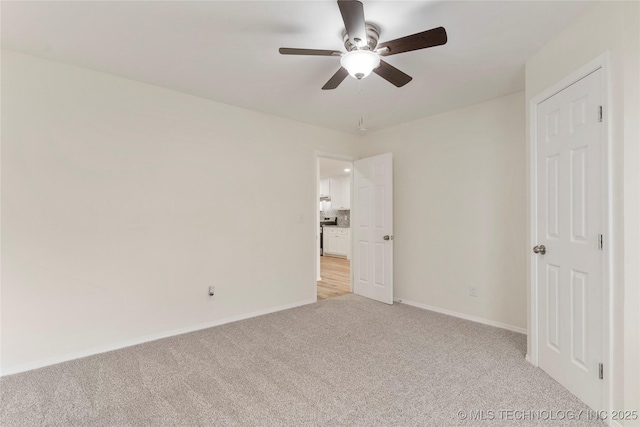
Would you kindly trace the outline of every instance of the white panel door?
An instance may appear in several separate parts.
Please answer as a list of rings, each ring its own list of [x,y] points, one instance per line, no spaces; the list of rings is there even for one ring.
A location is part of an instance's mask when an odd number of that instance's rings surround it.
[[[602,193],[602,169],[604,128],[600,120],[600,107],[602,103],[602,71],[598,70],[551,97],[537,106],[536,140],[537,158],[537,253],[534,266],[537,270],[538,365],[593,409],[602,409],[602,382],[599,378],[599,365],[603,360],[603,253],[600,249],[599,235],[603,232],[602,225],[603,198]],[[546,253],[541,253],[539,245],[544,245]]]
[[[354,161],[354,211],[351,230],[354,234],[352,263],[353,267],[354,293],[389,304],[393,304],[393,199],[392,176],[392,155],[390,153]]]

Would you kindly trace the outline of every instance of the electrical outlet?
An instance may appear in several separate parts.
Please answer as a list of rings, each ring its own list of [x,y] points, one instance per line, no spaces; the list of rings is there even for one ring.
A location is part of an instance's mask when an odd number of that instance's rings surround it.
[[[471,285],[469,289],[469,295],[473,297],[477,297],[478,295],[478,287],[474,285]]]
[[[215,291],[214,286],[209,286],[208,291],[208,295],[209,299],[213,299],[214,295],[215,295]]]

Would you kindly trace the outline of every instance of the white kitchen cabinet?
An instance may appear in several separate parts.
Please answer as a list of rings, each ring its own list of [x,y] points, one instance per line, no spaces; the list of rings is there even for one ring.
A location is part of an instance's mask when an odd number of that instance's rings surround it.
[[[327,178],[328,179],[321,179],[319,183],[320,189],[319,187],[320,197],[330,197],[331,195],[331,180]]]
[[[323,248],[324,254],[329,255],[344,256],[350,258],[350,242],[349,238],[350,232],[349,228],[331,227],[324,227],[323,232]]]
[[[351,181],[350,176],[344,176],[346,177],[330,178],[331,202],[331,208],[335,210],[350,210],[350,191]]]

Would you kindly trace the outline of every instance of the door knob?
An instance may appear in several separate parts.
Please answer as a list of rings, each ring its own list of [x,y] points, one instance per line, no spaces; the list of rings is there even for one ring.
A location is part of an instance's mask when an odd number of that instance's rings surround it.
[[[546,247],[543,245],[538,245],[533,247],[533,252],[537,254],[542,254],[543,256],[546,252]]]
[[[389,236],[391,235],[387,235],[383,236],[383,239],[386,241],[395,239],[394,238],[394,236],[393,235]]]

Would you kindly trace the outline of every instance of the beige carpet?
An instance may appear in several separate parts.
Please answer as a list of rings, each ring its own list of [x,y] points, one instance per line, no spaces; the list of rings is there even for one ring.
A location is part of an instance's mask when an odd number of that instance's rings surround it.
[[[78,426],[433,426],[466,425],[587,425],[585,412],[580,420],[557,420],[564,412],[543,413],[538,411],[587,411],[585,406],[542,371],[525,362],[525,336],[515,333],[399,304],[389,306],[354,295],[346,295],[307,306],[132,347],[7,377],[0,380],[0,423],[3,427],[43,425]],[[511,410],[551,419],[546,421],[508,420],[519,415]],[[487,421],[470,420],[472,411],[486,411],[478,414]],[[467,418],[461,421],[459,411],[465,411]]]

